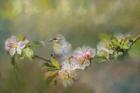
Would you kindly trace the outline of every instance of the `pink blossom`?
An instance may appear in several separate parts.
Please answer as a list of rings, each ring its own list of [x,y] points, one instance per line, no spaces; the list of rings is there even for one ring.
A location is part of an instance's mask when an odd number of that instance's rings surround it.
[[[90,61],[93,57],[94,59],[94,57],[96,53],[95,49],[93,49],[89,47],[83,47],[81,48],[77,48],[79,49],[75,50],[73,55],[72,56],[71,60],[71,64],[75,65],[75,67],[74,65],[75,69],[82,69],[83,70],[90,65]]]
[[[92,59],[95,55],[96,54],[95,49],[93,49],[89,47],[81,47],[83,48],[78,48],[74,53],[73,58],[75,58],[75,59],[80,61],[84,61]]]

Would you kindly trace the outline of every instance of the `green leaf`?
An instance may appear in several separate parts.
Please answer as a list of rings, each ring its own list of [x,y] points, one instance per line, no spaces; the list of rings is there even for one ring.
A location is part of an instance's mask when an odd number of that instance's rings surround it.
[[[45,78],[47,82],[47,84],[52,85],[56,84],[57,82],[58,70],[54,71],[49,71],[45,72]]]
[[[24,41],[25,40],[25,36],[21,35],[19,35],[18,38],[20,41]]]
[[[52,85],[56,84],[57,83],[57,79],[58,71],[55,71],[51,72],[46,72],[45,78],[47,82],[47,84]]]
[[[129,41],[125,41],[122,47],[124,49],[129,49],[130,47],[130,42]]]
[[[54,71],[47,71],[45,74],[45,78],[47,79],[57,75],[58,71],[58,70]]]
[[[40,47],[45,46],[44,42],[42,41],[34,41],[30,43],[30,46],[35,48],[39,48]]]
[[[11,61],[12,65],[16,65],[18,63],[19,59],[19,55],[15,54],[17,55],[13,55],[15,56],[11,57]]]
[[[24,49],[23,50],[23,56],[22,54],[23,58],[26,57],[30,59],[31,60],[32,60],[34,53],[32,49],[28,47]]]
[[[55,71],[59,69],[56,68],[51,66],[47,66],[45,65],[41,68],[46,70],[49,71]]]
[[[130,47],[130,46],[126,44],[121,47],[124,49],[129,49]]]
[[[52,58],[51,59],[52,65],[56,67],[58,69],[60,69],[60,65],[58,61],[56,59]]]
[[[59,69],[54,66],[47,63],[43,63],[45,64],[42,66],[42,69],[49,71],[55,71]]]
[[[112,40],[112,45],[115,46],[120,46],[120,43],[116,40]]]

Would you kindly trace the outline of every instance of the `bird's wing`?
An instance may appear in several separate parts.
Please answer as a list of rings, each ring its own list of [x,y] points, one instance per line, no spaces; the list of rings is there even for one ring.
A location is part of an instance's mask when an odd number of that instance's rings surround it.
[[[72,51],[72,48],[70,43],[68,43],[64,45],[63,48],[63,52],[65,56],[70,55]]]

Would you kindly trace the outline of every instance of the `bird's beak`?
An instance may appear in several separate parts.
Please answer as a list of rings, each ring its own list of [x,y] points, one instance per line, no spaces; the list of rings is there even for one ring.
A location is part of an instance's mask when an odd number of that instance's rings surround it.
[[[53,40],[54,39],[50,39],[49,42],[52,42]]]

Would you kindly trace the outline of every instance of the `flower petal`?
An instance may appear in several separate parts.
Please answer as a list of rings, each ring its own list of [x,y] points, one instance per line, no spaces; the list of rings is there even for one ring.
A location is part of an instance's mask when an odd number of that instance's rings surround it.
[[[22,51],[23,50],[19,47],[17,47],[16,52],[17,50],[17,54],[21,55]]]
[[[18,41],[18,46],[16,47],[19,47],[21,49],[25,48],[26,44],[22,41],[20,41],[19,43]]]
[[[12,48],[9,50],[9,54],[12,56],[14,56],[14,55],[16,52],[16,48]]]

